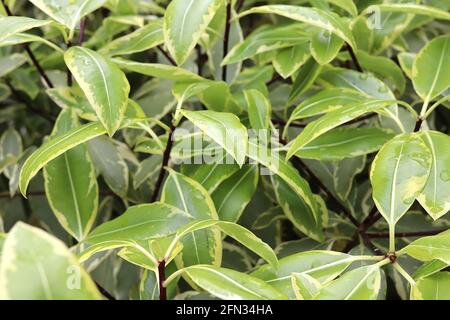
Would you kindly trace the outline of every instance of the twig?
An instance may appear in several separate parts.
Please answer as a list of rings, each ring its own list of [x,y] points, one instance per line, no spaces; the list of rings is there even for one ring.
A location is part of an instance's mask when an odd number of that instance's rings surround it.
[[[99,284],[96,281],[95,284],[100,292],[101,292],[101,294],[109,300],[115,300],[117,299],[113,296],[105,289]]]
[[[399,232],[395,233],[395,237],[415,237],[430,236],[438,234],[445,231],[449,230],[449,228],[443,228],[445,229],[440,229],[424,231],[410,232]],[[370,233],[366,233],[366,235],[370,238],[388,238],[389,236],[389,232],[372,232]]]
[[[236,4],[236,12],[239,12],[242,8],[245,0],[238,0]]]
[[[163,156],[163,160],[161,166],[159,174],[151,200],[151,202],[155,202],[160,192],[161,187],[164,180],[166,170],[165,168],[168,164],[170,159],[170,155],[173,145],[173,134],[176,128],[174,124],[171,124],[170,129],[169,135]]]
[[[231,0],[229,0],[226,9],[226,21],[224,34],[223,45],[223,58],[225,58],[228,53],[229,45],[230,30],[231,22]],[[222,68],[222,80],[226,82],[227,78],[227,66],[225,63]]]
[[[173,66],[177,66],[177,63],[176,62],[167,51],[163,49],[161,45],[158,45],[157,48],[166,58]]]
[[[283,126],[284,126],[288,123],[286,121],[279,119],[271,119],[271,120],[273,124],[277,124]],[[291,122],[290,125],[292,127],[296,127],[303,128],[308,124],[304,124],[293,122]]]
[[[359,72],[363,72],[363,70],[354,52],[352,47],[347,43],[346,44],[346,48],[349,53],[355,67]]]
[[[158,264],[158,276],[159,292],[159,296],[160,300],[167,300],[166,287],[165,289],[164,283],[166,279],[165,274],[165,266],[166,262],[163,258]]]
[[[80,29],[77,42],[78,46],[81,46],[84,40],[85,31],[86,25],[86,18],[85,18],[80,21]]]

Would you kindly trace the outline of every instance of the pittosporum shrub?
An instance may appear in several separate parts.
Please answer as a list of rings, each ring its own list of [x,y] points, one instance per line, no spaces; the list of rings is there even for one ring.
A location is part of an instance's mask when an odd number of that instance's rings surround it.
[[[450,191],[450,70],[449,1],[433,0],[378,1],[326,0],[243,1],[221,0],[2,0],[0,23],[0,119],[1,221],[0,299],[346,299],[450,299],[450,236],[449,227]]]

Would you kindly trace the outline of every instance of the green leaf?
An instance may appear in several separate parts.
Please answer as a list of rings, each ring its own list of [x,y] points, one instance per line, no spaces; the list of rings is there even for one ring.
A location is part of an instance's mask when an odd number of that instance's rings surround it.
[[[92,280],[68,249],[60,240],[37,228],[18,222],[11,230],[6,238],[2,252],[0,264],[0,299],[47,300],[82,300],[101,299],[101,296]]]
[[[430,172],[431,162],[431,156],[429,150],[420,137],[416,134],[403,134],[397,136],[385,144],[381,149],[373,161],[370,173],[370,178],[373,190],[373,199],[379,211],[388,222],[392,228],[401,217],[405,214],[424,187]]]
[[[290,24],[284,24],[265,26],[259,28],[246,37],[245,40],[238,44],[229,51],[226,57],[222,60],[222,65],[232,64],[255,56],[256,55],[282,48],[290,47],[302,43],[304,44],[309,38],[308,34],[304,30],[304,26],[298,23],[292,23]]]
[[[270,101],[259,91],[254,89],[244,90],[244,95],[247,107],[250,123],[253,129],[258,130],[269,130],[270,121],[271,115],[271,106]]]
[[[289,77],[293,74],[309,59],[310,55],[310,51],[306,41],[302,43],[291,47],[280,49],[272,62],[274,67],[278,74],[279,74],[285,79]]]
[[[225,300],[253,300],[286,299],[287,297],[263,281],[259,279],[246,274],[229,269],[210,266],[208,265],[198,265],[182,269],[182,272],[186,273],[198,286],[215,296]]]
[[[450,65],[446,61],[446,57],[450,56],[450,36],[441,36],[435,38],[426,44],[417,55],[413,64],[412,75],[412,79],[415,90],[423,100],[427,103],[444,91],[450,86]],[[429,71],[433,69],[433,73]]]
[[[358,102],[362,102],[368,98],[368,96],[355,90],[344,88],[331,88],[322,90],[318,93],[304,99],[294,110],[291,115],[288,123],[293,121],[326,113],[338,109],[343,106]]]
[[[291,278],[292,286],[296,296],[297,300],[310,300],[314,299],[316,295],[320,292],[322,286],[319,281],[305,273],[292,273]]]
[[[380,286],[381,279],[380,268],[376,265],[368,265],[370,266],[361,267],[348,272],[331,282],[322,289],[315,299],[320,300],[376,300]]]
[[[315,8],[286,5],[268,5],[266,6],[254,7],[237,15],[240,17],[250,14],[257,13],[270,13],[279,15],[327,30],[337,35],[350,45],[356,50],[356,45],[351,31],[345,21],[340,17],[334,13]]]
[[[379,150],[384,144],[396,135],[389,130],[378,128],[338,128],[322,135],[305,146],[299,151],[294,154],[298,157],[301,158],[315,159],[325,161],[334,161],[368,154]]]
[[[0,47],[7,46],[11,46],[24,43],[35,42],[41,43],[46,45],[58,52],[62,54],[64,54],[64,50],[62,50],[62,49],[52,42],[42,37],[31,34],[25,33],[16,33],[3,40],[0,40]]]
[[[128,167],[117,147],[110,138],[106,136],[102,136],[91,140],[88,143],[88,149],[96,169],[103,177],[109,188],[115,193],[121,197],[126,198],[129,185],[129,172]]]
[[[265,243],[250,231],[241,225],[226,221],[212,220],[201,220],[199,221],[194,221],[187,225],[179,229],[173,242],[174,243],[188,234],[192,232],[212,227],[218,227],[223,232],[237,241],[267,261],[272,267],[277,268],[278,264],[277,258],[270,246]],[[170,253],[170,247],[167,253]]]
[[[72,35],[80,19],[101,7],[105,2],[105,0],[77,0],[69,2],[62,0],[30,0],[30,2],[56,21],[64,25],[69,28]],[[70,35],[69,38],[73,38]]]
[[[14,160],[15,163],[23,152],[23,146],[22,139],[20,135],[14,128],[10,127],[3,133],[0,139],[0,158],[1,160],[10,158],[11,156]],[[16,166],[14,163],[4,167],[3,171],[5,176],[9,179],[11,179]]]
[[[71,47],[64,55],[64,59],[73,76],[82,89],[91,105],[94,109],[100,121],[105,127],[109,135],[112,136],[120,126],[127,106],[130,86],[123,72],[114,64],[107,60],[97,53],[89,49],[81,47]]]
[[[366,102],[349,104],[331,112],[308,124],[301,133],[300,135],[295,138],[287,153],[287,160],[309,143],[324,133],[336,127],[360,116],[366,113],[379,111],[387,106],[392,105],[393,101],[390,101],[374,99]]]
[[[106,132],[105,128],[100,123],[96,122],[83,125],[78,128],[73,129],[62,135],[55,136],[45,143],[30,156],[25,162],[20,173],[19,182],[19,186],[21,193],[25,196],[29,182],[36,174],[36,173],[50,161],[62,154],[66,151],[95,137],[105,134]]]
[[[450,300],[450,289],[448,285],[450,281],[450,272],[438,272],[428,277],[420,279],[415,286],[411,288],[410,300]]]
[[[169,169],[169,175],[163,187],[161,194],[161,202],[172,205],[189,214],[196,220],[218,219],[218,215],[212,199],[204,188],[196,181],[181,174]],[[219,230],[199,230],[191,233],[182,239],[183,249],[181,257],[177,260],[177,264],[180,268],[197,264],[207,264],[220,265],[222,252],[222,243]]]
[[[370,6],[365,10],[369,11],[378,10],[382,12],[402,12],[410,14],[413,13],[413,14],[429,16],[435,19],[450,20],[450,13],[438,9],[430,6],[416,4],[410,3],[402,3],[398,4],[392,3],[387,3],[383,4]]]
[[[237,222],[246,207],[251,200],[257,188],[259,173],[258,166],[252,165],[244,165],[240,170],[236,172],[230,177],[220,184],[211,195],[212,199],[214,200],[220,220],[235,222]]]
[[[22,65],[27,61],[27,57],[23,54],[15,53],[4,57],[0,57],[0,77],[4,77],[4,76],[18,68]]]
[[[297,74],[290,93],[289,94],[288,100],[287,104],[290,105],[296,102],[298,98],[310,88],[313,84],[321,72],[322,68],[314,59],[310,58],[300,69]]]
[[[97,213],[98,205],[98,186],[93,165],[88,153],[86,145],[80,145],[69,150],[47,164],[44,169],[45,187],[46,195],[49,203],[56,217],[65,230],[80,241],[86,236],[93,224]],[[72,109],[64,109],[60,114],[53,129],[52,136],[57,136],[79,127],[78,119]]]
[[[450,188],[450,138],[448,135],[435,131],[423,131],[421,134],[424,141],[431,153],[431,167],[430,174],[424,188],[417,199],[422,206],[430,215],[435,220],[447,213],[450,209],[450,195],[448,191]]]
[[[399,254],[403,254],[405,253],[419,260],[424,261],[428,261],[432,260],[437,259],[449,265],[450,265],[450,232],[447,231],[434,236],[423,237],[414,241],[399,251]]]
[[[179,66],[184,63],[195,46],[218,10],[225,0],[188,0],[175,0],[170,3],[165,12],[163,26],[165,42],[169,51]]]
[[[311,54],[318,63],[322,65],[326,64],[332,61],[336,56],[343,45],[344,41],[333,33],[329,31],[321,29],[313,33],[311,40],[310,46]]]
[[[245,160],[247,150],[248,136],[246,128],[241,123],[238,117],[230,113],[211,111],[195,111],[181,110],[181,114],[184,116],[209,137],[221,146],[229,154],[234,158],[239,166],[242,166]]]
[[[449,265],[441,260],[435,259],[422,264],[414,273],[412,277],[416,280],[426,277],[427,277],[435,273],[440,271],[448,266]]]
[[[291,273],[300,273],[309,275],[321,283],[326,283],[332,280],[342,273],[352,262],[358,259],[344,253],[329,251],[312,250],[312,251],[303,252],[288,256],[279,260],[279,267],[276,269],[269,265],[263,265],[250,274],[265,281],[290,297],[294,297],[294,292],[291,283]]]
[[[155,202],[150,204],[143,204],[130,207],[119,217],[104,223],[99,226],[92,231],[85,240],[86,243],[93,244],[101,244],[108,241],[133,241],[153,239],[175,233],[178,229],[191,221],[192,217],[187,213],[173,206],[159,202]]]
[[[81,89],[75,85],[71,87],[63,87],[51,88],[46,90],[47,95],[61,108],[70,108],[76,110],[79,117],[91,121],[98,121],[98,119],[93,108],[92,107]]]
[[[130,71],[157,78],[165,79],[180,82],[190,82],[205,81],[207,80],[196,74],[181,68],[169,65],[154,63],[146,63],[136,62],[120,58],[113,58],[111,61],[118,65],[120,67]]]
[[[330,3],[341,8],[349,13],[353,16],[354,16],[358,15],[358,11],[356,5],[355,5],[353,0],[325,0]]]
[[[144,26],[138,29],[133,32],[114,40],[99,50],[100,53],[112,56],[119,55],[125,55],[144,51],[152,48],[164,42],[164,37],[162,27],[162,20],[153,20]]]
[[[416,54],[405,52],[400,52],[397,57],[400,65],[403,71],[410,79],[412,78],[412,74],[413,64],[416,57]]]
[[[12,35],[25,31],[35,28],[40,27],[47,25],[51,23],[51,21],[45,20],[39,20],[31,18],[26,17],[14,16],[8,16],[6,17],[0,17],[0,29],[2,32],[0,35],[0,41],[6,39]]]

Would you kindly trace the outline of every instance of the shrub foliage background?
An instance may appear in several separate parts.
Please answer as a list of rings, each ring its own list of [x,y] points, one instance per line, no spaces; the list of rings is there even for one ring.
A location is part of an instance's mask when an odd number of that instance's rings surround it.
[[[0,23],[0,189],[0,299],[351,299],[450,299],[450,238],[448,213],[450,206],[450,90],[449,1],[368,1],[336,0],[319,1],[185,0],[75,0],[2,0]],[[186,161],[202,153],[234,159],[234,164],[190,164]],[[257,144],[249,134],[248,129],[265,130]],[[254,151],[276,150],[267,156]],[[179,147],[192,142],[188,150]],[[226,143],[232,135],[234,145]]]

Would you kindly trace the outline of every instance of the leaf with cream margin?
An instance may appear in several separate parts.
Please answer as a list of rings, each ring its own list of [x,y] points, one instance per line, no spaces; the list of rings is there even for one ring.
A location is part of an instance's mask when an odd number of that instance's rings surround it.
[[[446,20],[450,20],[450,13],[430,6],[411,3],[398,3],[400,4],[392,3],[383,3],[385,4],[373,5],[368,7],[365,11],[373,11],[377,10],[380,12],[402,12],[410,14],[411,13],[419,15],[425,15],[437,19]]]
[[[56,21],[66,26],[70,30],[70,34],[69,38],[72,38],[74,31],[77,26],[78,22],[85,16],[101,7],[105,2],[105,0],[75,0],[71,1],[65,0],[30,0],[30,2]]]
[[[411,300],[450,300],[450,288],[448,284],[450,281],[450,272],[439,272],[427,277],[423,278],[416,282],[416,286],[411,288],[410,297]]]
[[[450,209],[450,193],[447,191],[450,190],[450,137],[443,133],[436,131],[422,131],[421,136],[431,153],[431,169],[430,174],[424,188],[417,199],[422,206],[428,213],[435,220],[447,213]]]
[[[288,48],[280,49],[272,61],[273,66],[277,72],[279,74],[285,79],[289,77],[293,74],[309,59],[310,55],[310,51],[306,41],[302,43]]]
[[[6,17],[0,17],[0,30],[2,30],[0,37],[0,42],[15,34],[29,30],[34,28],[41,27],[47,25],[51,23],[51,21],[45,20],[39,20],[27,17],[15,16],[8,16]]]
[[[420,238],[414,241],[402,249],[397,253],[400,255],[405,253],[416,259],[423,261],[428,261],[432,260],[437,259],[449,265],[450,265],[450,231],[446,231],[437,235],[425,237]]]
[[[412,75],[412,81],[416,91],[426,104],[436,97],[450,86],[450,65],[446,60],[450,55],[450,36],[448,35],[436,37],[425,45],[416,56],[413,64]],[[429,71],[433,69],[433,73]]]
[[[25,300],[100,300],[101,296],[97,289],[95,284],[66,246],[58,239],[40,229],[18,222],[11,230],[5,240],[0,261],[0,299]]]
[[[305,273],[292,273],[291,278],[292,286],[297,300],[309,300],[314,299],[316,295],[320,292],[322,286],[319,281]]]
[[[245,160],[247,151],[248,137],[247,129],[242,125],[238,117],[233,114],[224,112],[219,112],[207,110],[195,111],[181,110],[181,114],[184,116],[209,137],[217,143],[234,158],[239,166],[242,166]]]
[[[338,126],[369,112],[376,112],[381,110],[392,104],[393,100],[382,100],[374,99],[368,101],[351,104],[330,112],[316,120],[309,123],[300,134],[300,135],[295,138],[288,151],[286,158],[288,159],[299,151],[309,143],[321,135]]]
[[[23,166],[20,172],[19,181],[19,186],[21,193],[25,196],[29,182],[37,173],[42,168],[50,161],[54,159],[68,150],[89,140],[106,133],[106,129],[98,122],[95,122],[86,124],[71,130],[64,134],[52,137],[28,157]]]
[[[57,158],[48,163],[44,168],[45,193],[48,201],[56,217],[65,230],[80,241],[86,236],[93,224],[97,213],[98,205],[98,186],[93,164],[89,155],[86,145],[82,144],[68,150]],[[79,127],[79,122],[74,110],[66,109],[61,111],[53,129],[52,136],[56,136],[64,133],[72,129]]]
[[[94,51],[81,47],[72,47],[64,53],[64,59],[69,69],[77,82],[85,94],[89,102],[95,111],[100,121],[105,127],[111,137],[121,125],[127,106],[130,86],[125,75],[117,66]]]
[[[224,2],[224,0],[173,0],[168,6],[164,15],[163,26],[165,43],[169,51],[174,58],[178,65],[182,65],[186,60],[192,51],[202,35],[206,30],[209,24],[218,10]]]
[[[212,199],[207,192],[198,182],[171,169],[168,169],[169,174],[165,182],[161,192],[161,202],[172,205],[189,214],[196,220],[218,219],[218,215]],[[191,233],[182,239],[183,251],[176,261],[178,267],[181,268],[188,266],[199,264],[207,264],[220,265],[222,256],[222,241],[219,230],[199,230]]]
[[[356,46],[354,38],[350,29],[349,28],[347,23],[340,17],[334,13],[315,8],[287,5],[267,5],[265,6],[255,7],[243,12],[238,15],[239,18],[249,14],[258,13],[276,14],[284,17],[305,23],[327,30],[335,34],[346,42],[356,50]]]
[[[319,29],[313,33],[310,44],[310,48],[311,54],[318,63],[322,65],[326,64],[332,61],[336,57],[344,43],[344,41],[333,33],[327,30]]]
[[[251,276],[234,270],[206,265],[196,265],[179,270],[176,274],[183,273],[187,274],[194,283],[211,294],[219,298],[226,300],[283,300],[288,298],[286,296],[260,279]]]
[[[370,173],[370,178],[373,191],[372,196],[377,207],[382,216],[387,220],[392,229],[396,223],[407,211],[421,192],[426,184],[430,171],[432,161],[429,149],[418,135],[414,134],[402,134],[397,136],[388,142],[382,147],[373,161]]]
[[[315,298],[317,300],[375,300],[377,297],[380,289],[381,279],[380,267],[375,264],[354,269],[346,273],[322,288],[320,292]]]

